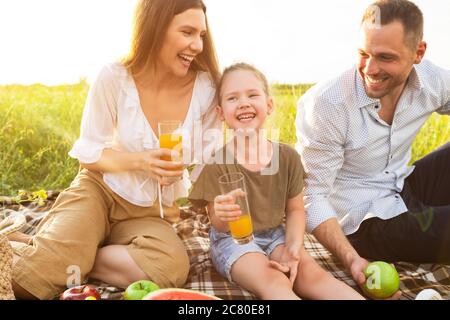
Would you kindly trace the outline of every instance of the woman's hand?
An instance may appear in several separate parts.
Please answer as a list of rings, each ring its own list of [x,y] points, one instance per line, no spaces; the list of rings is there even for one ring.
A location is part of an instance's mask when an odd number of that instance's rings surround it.
[[[183,164],[180,162],[171,161],[167,161],[160,159],[163,157],[170,157],[173,159],[179,159],[179,156],[173,154],[175,151],[168,149],[155,149],[140,153],[141,157],[140,162],[140,169],[148,174],[150,178],[156,180],[163,186],[168,186],[182,179],[183,173]]]
[[[237,221],[242,213],[240,206],[236,202],[236,198],[239,197],[245,196],[245,192],[241,189],[237,189],[232,191],[226,195],[221,195],[217,196],[214,200],[214,210],[215,214],[220,220],[224,222]]]

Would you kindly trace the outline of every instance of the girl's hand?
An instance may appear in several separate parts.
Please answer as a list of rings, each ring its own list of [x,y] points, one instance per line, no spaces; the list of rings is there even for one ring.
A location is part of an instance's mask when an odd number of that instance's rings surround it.
[[[170,157],[173,159],[179,159],[179,155],[173,154],[175,151],[168,149],[153,149],[155,150],[150,150],[140,153],[141,157],[140,165],[140,169],[146,172],[149,176],[151,178],[158,181],[162,186],[168,186],[178,181],[182,178],[183,174],[183,165],[181,162],[169,161],[162,160],[161,157]]]
[[[237,189],[232,191],[226,195],[221,195],[217,196],[214,200],[214,210],[215,214],[220,220],[224,222],[237,221],[242,213],[238,204],[236,204],[236,198],[246,195],[241,189]]]
[[[283,245],[282,248],[282,252],[280,257],[280,261],[270,260],[270,265],[274,268],[284,273],[289,274],[289,278],[292,285],[294,285],[295,280],[297,276],[299,263],[300,263],[300,247],[296,245],[287,246]]]

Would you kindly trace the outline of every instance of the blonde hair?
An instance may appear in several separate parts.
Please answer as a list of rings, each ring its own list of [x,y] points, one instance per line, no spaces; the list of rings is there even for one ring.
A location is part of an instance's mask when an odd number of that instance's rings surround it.
[[[231,73],[237,71],[248,71],[254,74],[257,79],[261,82],[263,89],[267,97],[271,96],[270,95],[270,88],[268,80],[262,72],[254,66],[247,63],[239,62],[241,63],[236,63],[224,69],[217,88],[217,101],[221,104],[222,92],[222,88],[226,77]]]
[[[201,9],[205,14],[207,30],[203,42],[203,51],[196,57],[191,66],[191,70],[208,72],[217,86],[220,76],[219,65],[212,37],[210,33],[206,16],[206,7],[202,0],[139,0],[136,9],[134,19],[134,30],[132,38],[131,49],[127,57],[122,60],[122,64],[134,75],[138,75],[149,67],[153,67],[157,56],[162,47],[165,35],[171,22],[175,16],[184,12],[190,9]]]

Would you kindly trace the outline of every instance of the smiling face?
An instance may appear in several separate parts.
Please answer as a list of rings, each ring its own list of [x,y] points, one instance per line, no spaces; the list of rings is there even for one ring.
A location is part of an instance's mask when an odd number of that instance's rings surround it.
[[[273,111],[273,101],[266,93],[261,79],[256,76],[255,73],[249,70],[234,70],[226,74],[220,89],[220,105],[217,109],[222,120],[224,120],[231,129],[239,130],[240,129],[246,132],[261,129],[267,116]]]
[[[174,75],[182,77],[186,75],[195,57],[203,51],[203,38],[206,34],[206,21],[204,12],[200,9],[189,9],[175,16],[169,26],[163,42],[163,44],[158,56],[158,66]]]
[[[403,25],[397,21],[384,25],[377,29],[364,23],[361,28],[361,34],[359,47],[358,71],[363,81],[367,95],[372,98],[381,99],[386,96],[399,97],[406,83],[414,64],[420,63],[425,53],[426,45],[423,41],[414,49],[405,41],[405,37]]]

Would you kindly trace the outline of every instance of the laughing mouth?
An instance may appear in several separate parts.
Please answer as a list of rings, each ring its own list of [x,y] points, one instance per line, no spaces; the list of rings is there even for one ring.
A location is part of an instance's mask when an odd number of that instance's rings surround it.
[[[190,64],[194,60],[195,56],[183,54],[179,54],[178,56],[185,62]]]
[[[377,79],[370,77],[366,75],[365,78],[368,83],[372,85],[375,85],[380,84],[387,80],[388,79],[387,77],[379,79]]]
[[[254,113],[245,113],[241,114],[236,117],[238,121],[240,121],[244,122],[253,120],[256,116],[256,114]]]

